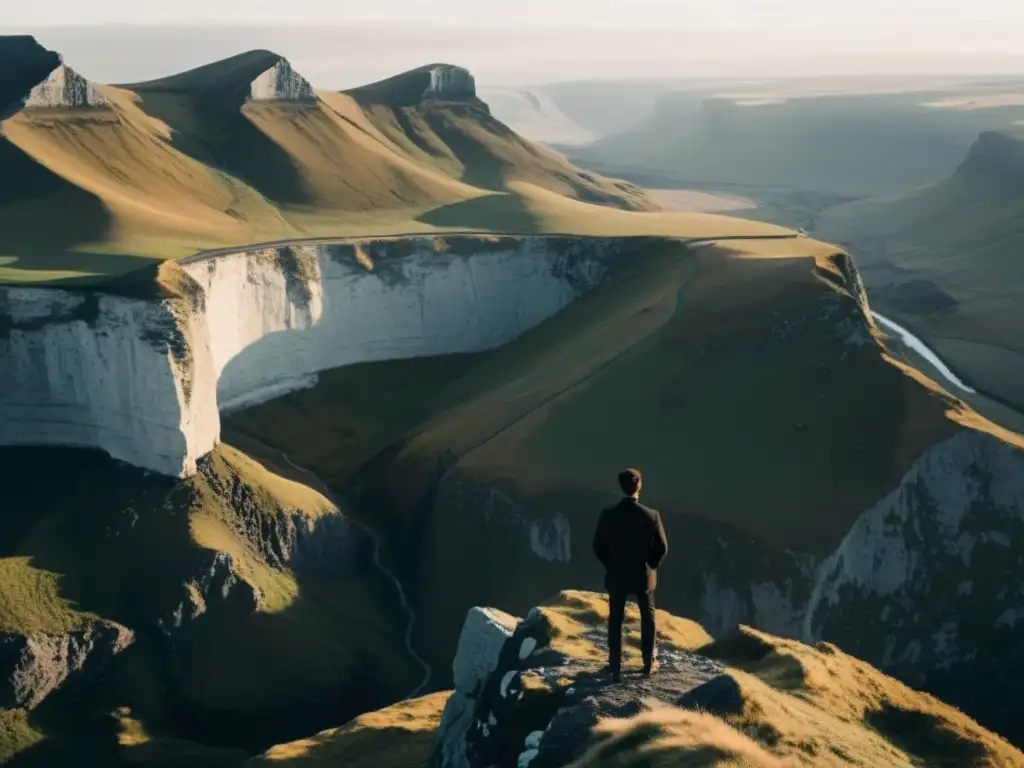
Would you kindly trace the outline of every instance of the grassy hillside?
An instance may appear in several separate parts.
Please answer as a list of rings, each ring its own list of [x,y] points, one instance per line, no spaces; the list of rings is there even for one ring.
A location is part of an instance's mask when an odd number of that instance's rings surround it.
[[[480,100],[417,102],[396,97],[411,89],[422,94],[425,68],[347,93],[321,91],[313,102],[248,102],[251,80],[282,60],[270,51],[253,51],[159,80],[123,86],[98,86],[110,105],[86,109],[22,109],[0,121],[0,161],[17,172],[0,183],[0,280],[26,282],[68,279],[96,281],[203,250],[290,237],[403,233],[444,229],[539,231],[575,226],[559,216],[566,202],[593,203],[572,210],[584,229],[607,209],[650,210],[657,207],[632,185],[579,171],[561,156],[522,139],[497,120]],[[0,49],[14,50],[12,38],[0,38]],[[59,210],[62,226],[52,226]]]
[[[117,711],[155,739],[180,738],[252,751],[332,725],[403,695],[416,684],[417,669],[402,645],[403,624],[392,587],[358,551],[347,553],[343,540],[331,545],[330,535],[342,536],[337,527],[324,529],[317,551],[339,553],[335,559],[301,562],[299,568],[282,559],[290,525],[338,514],[333,504],[313,490],[280,474],[269,459],[255,459],[222,444],[204,461],[200,473],[185,482],[158,477],[88,452],[65,449],[5,448],[5,527],[0,539],[0,631],[21,635],[74,632],[101,618],[134,630],[136,641],[107,665],[100,680],[73,678],[30,713],[4,709],[0,731],[0,759],[23,749],[22,760],[60,760],[67,749],[109,749],[116,722],[107,715]],[[161,629],[178,626],[170,644]]]
[[[1024,403],[1024,327],[1009,320],[1024,313],[1024,261],[1019,257],[1024,245],[1024,135],[1019,130],[982,134],[956,172],[939,183],[903,198],[863,202],[837,208],[824,217],[816,231],[849,245],[858,254],[864,276],[877,307],[922,335],[968,381],[1022,409]]]
[[[622,259],[607,282],[560,314],[498,351],[455,359],[429,359],[358,366],[330,373],[318,386],[231,416],[228,427],[275,443],[333,484],[361,494],[376,525],[386,531],[410,583],[418,584],[419,642],[439,665],[451,651],[463,612],[471,605],[501,599],[515,610],[524,610],[554,585],[597,583],[599,576],[589,558],[559,555],[557,517],[572,531],[591,531],[594,511],[609,500],[615,472],[623,465],[639,465],[646,473],[649,502],[665,511],[667,524],[695,554],[658,588],[664,607],[694,615],[702,576],[723,536],[740,542],[728,559],[735,571],[765,574],[783,566],[762,560],[788,549],[820,557],[835,547],[855,517],[891,489],[923,451],[971,422],[995,430],[935,387],[895,366],[865,327],[845,282],[841,258],[814,241],[753,241],[690,249],[676,241],[638,241],[636,257]],[[364,393],[388,391],[380,402]],[[323,424],[323,429],[296,428],[296,424]],[[573,533],[573,551],[586,546]]]

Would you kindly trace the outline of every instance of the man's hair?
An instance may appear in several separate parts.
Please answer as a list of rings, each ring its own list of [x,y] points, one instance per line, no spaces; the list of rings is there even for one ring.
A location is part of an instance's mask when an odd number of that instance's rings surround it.
[[[628,496],[631,496],[639,490],[642,480],[642,476],[639,470],[630,468],[622,471],[618,474],[618,482],[623,493]]]

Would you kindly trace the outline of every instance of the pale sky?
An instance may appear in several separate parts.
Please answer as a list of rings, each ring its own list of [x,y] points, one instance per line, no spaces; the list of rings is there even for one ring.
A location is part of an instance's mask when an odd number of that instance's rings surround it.
[[[1014,0],[517,0],[508,3],[491,0],[449,0],[429,2],[422,0],[144,0],[50,0],[44,3],[4,1],[0,16],[1,25],[37,26],[126,23],[263,23],[284,22],[345,23],[357,20],[422,21],[471,24],[512,24],[618,28],[629,27],[692,29],[756,29],[772,31],[832,33],[841,39],[858,31],[869,44],[871,32],[887,37],[882,27],[896,27],[918,46],[927,41],[941,49],[960,46],[965,35],[978,42],[983,40],[1000,49],[1024,36],[1024,3]]]
[[[0,31],[35,34],[42,43],[65,54],[68,63],[101,82],[121,82],[166,74],[255,47],[270,48],[287,57],[321,87],[346,86],[438,59],[470,67],[487,84],[531,82],[592,77],[729,76],[886,73],[1024,73],[1024,0],[501,0],[97,0],[0,0]],[[157,25],[197,25],[206,29],[180,30]],[[148,25],[144,29],[109,25]]]

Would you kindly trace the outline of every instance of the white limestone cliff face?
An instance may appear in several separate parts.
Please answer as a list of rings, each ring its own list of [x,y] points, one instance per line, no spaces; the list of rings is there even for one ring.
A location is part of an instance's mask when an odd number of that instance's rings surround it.
[[[175,475],[194,470],[194,458],[189,463],[187,435],[194,432],[184,378],[177,373],[188,357],[180,322],[167,304],[94,294],[77,294],[49,289],[0,287],[0,445],[64,445],[101,448],[115,458]]]
[[[450,65],[438,65],[430,69],[430,82],[423,95],[423,99],[435,99],[458,100],[474,98],[476,94],[475,79],[467,69]]]
[[[210,451],[220,438],[219,409],[239,407],[313,384],[319,371],[360,362],[485,350],[504,344],[550,316],[599,283],[619,245],[612,240],[547,238],[454,241],[458,252],[437,252],[432,237],[362,246],[344,245],[276,248],[215,257],[181,264],[192,284],[187,304],[35,288],[0,288],[0,445],[68,445],[100,448],[117,459],[170,476],[187,476],[196,472],[196,460]]]
[[[828,640],[907,683],[943,698],[1011,739],[1024,738],[1019,709],[1024,669],[1024,558],[1019,545],[1024,539],[1024,451],[986,434],[964,431],[932,448],[917,461],[895,489],[859,518],[838,548],[819,569],[803,625],[803,641]]]
[[[858,616],[855,653],[887,666],[907,662],[927,668],[947,669],[953,664],[973,660],[978,651],[978,640],[1003,625],[1024,630],[1024,575],[1019,568],[1021,555],[1013,546],[1024,539],[1024,451],[984,433],[964,431],[931,448],[914,464],[897,488],[860,517],[838,548],[820,567],[806,614],[803,635],[808,642],[837,637],[853,616]]]
[[[250,88],[250,101],[314,101],[316,97],[312,85],[304,78],[295,71],[287,60],[281,59],[278,63],[261,74],[252,81]]]
[[[31,90],[24,104],[25,108],[79,108],[103,106],[110,102],[98,91],[94,85],[65,64],[62,63],[41,82]]]

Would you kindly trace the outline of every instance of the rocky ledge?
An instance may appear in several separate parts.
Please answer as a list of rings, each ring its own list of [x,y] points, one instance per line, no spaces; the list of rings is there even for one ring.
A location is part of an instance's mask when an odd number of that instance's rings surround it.
[[[594,593],[567,591],[518,620],[491,608],[473,608],[466,619],[453,667],[457,690],[448,700],[429,765],[433,768],[537,768],[682,764],[704,755],[720,758],[716,765],[782,766],[791,764],[901,766],[953,760],[947,764],[1024,765],[1024,754],[953,708],[901,684],[825,642],[812,647],[742,627],[714,642],[699,625],[659,611],[658,669],[650,679],[640,676],[636,609],[627,613],[623,681],[614,683],[605,670],[607,600]]]
[[[472,99],[476,97],[475,78],[467,69],[452,65],[441,64],[432,66],[429,70],[429,84],[423,95],[423,100],[429,99],[455,101]]]

